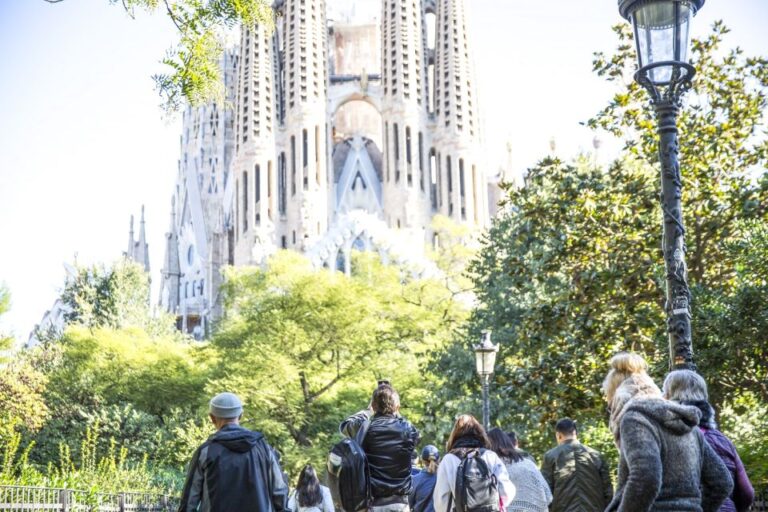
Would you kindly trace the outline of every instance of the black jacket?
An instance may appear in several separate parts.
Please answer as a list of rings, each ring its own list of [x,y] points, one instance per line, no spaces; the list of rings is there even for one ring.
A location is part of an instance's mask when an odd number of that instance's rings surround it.
[[[197,449],[192,458],[182,496],[179,512],[195,511],[208,512],[282,512],[286,510],[288,490],[274,452],[261,433],[254,432],[234,424],[228,424],[208,438],[206,442]]]
[[[391,498],[396,502],[406,503],[412,486],[411,473],[411,456],[419,439],[418,431],[406,420],[400,416],[382,415],[377,414],[370,418],[370,424],[362,446],[366,454],[370,469],[372,493],[374,504],[383,504]],[[341,434],[353,439],[364,422],[369,420],[369,412],[361,411],[344,421],[340,427]]]

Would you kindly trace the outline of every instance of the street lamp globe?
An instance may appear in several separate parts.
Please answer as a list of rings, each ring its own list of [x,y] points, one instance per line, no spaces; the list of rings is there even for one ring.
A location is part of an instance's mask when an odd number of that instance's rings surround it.
[[[637,48],[639,67],[638,74],[655,86],[667,86],[679,81],[689,81],[695,71],[688,61],[688,51],[690,40],[690,21],[706,0],[619,0],[619,13],[632,24]]]
[[[482,331],[482,343],[474,347],[474,350],[476,358],[476,369],[478,374],[481,378],[488,377],[494,373],[494,369],[496,357],[499,347],[491,342],[491,331]]]

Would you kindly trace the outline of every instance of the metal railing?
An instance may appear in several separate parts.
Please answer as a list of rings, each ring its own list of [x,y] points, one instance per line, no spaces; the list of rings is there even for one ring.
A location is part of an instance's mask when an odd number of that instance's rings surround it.
[[[98,493],[91,493],[79,490],[20,486],[0,486],[0,511],[26,512],[31,511],[90,512],[174,512],[178,507],[178,498],[163,495],[127,492],[118,494]]]

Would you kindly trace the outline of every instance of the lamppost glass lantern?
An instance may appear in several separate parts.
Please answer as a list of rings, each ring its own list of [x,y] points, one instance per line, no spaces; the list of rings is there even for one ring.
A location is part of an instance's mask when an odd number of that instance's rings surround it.
[[[493,345],[491,341],[491,331],[482,331],[483,340],[481,344],[474,347],[474,350],[476,358],[476,371],[481,378],[492,375],[494,371],[496,356],[499,349],[498,345]]]
[[[694,72],[688,61],[688,52],[690,40],[690,21],[706,0],[619,0],[620,14],[632,23],[637,50],[640,72],[647,74],[647,79],[656,86],[665,86]]]
[[[491,342],[491,331],[483,331],[482,336],[482,343],[474,347],[476,362],[476,369],[482,383],[483,415],[483,425],[487,431],[489,427],[490,415],[489,395],[488,397],[490,377],[494,372],[496,357],[499,347]]]

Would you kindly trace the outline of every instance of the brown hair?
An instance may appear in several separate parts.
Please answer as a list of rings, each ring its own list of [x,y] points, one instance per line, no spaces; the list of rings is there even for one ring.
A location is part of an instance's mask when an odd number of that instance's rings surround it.
[[[453,428],[450,434],[446,447],[447,452],[453,450],[455,444],[458,439],[464,437],[471,437],[480,441],[484,448],[490,448],[490,441],[483,427],[474,416],[468,414],[464,414],[457,417]]]
[[[380,384],[374,392],[372,398],[371,405],[375,413],[386,415],[394,415],[399,410],[400,404],[399,395],[391,385],[387,384]]]

